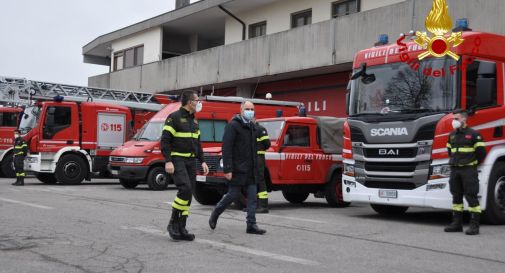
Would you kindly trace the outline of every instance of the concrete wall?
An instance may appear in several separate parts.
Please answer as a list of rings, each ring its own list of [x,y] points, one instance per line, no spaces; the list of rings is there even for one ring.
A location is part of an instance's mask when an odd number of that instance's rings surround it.
[[[144,45],[144,59],[143,57],[144,64],[161,60],[161,55],[162,39],[163,33],[161,27],[156,27],[140,33],[123,38],[112,43],[112,48],[111,59],[114,60],[114,52],[120,51],[125,49],[130,48],[135,46]]]
[[[310,1],[304,0],[281,0],[254,10],[235,14],[248,25],[264,21],[267,21],[267,34],[272,34],[291,29],[291,14],[308,9],[312,9],[312,23],[316,23],[328,20],[332,18],[332,4],[338,0],[314,0]],[[242,37],[242,25],[230,16],[226,18],[225,31],[225,44],[229,44],[241,41]],[[361,10],[364,11],[404,1],[405,0],[361,0]],[[246,37],[249,37],[247,32]]]
[[[110,88],[110,74],[108,73],[105,74],[93,76],[88,78],[88,86],[91,87],[106,88]]]
[[[209,49],[170,59],[148,64],[138,68],[110,73],[110,88],[132,89],[139,87],[139,90],[154,92],[177,90],[188,88],[196,88],[207,85],[215,85],[218,89],[220,84],[248,80],[253,83],[259,77],[291,73],[297,77],[304,75],[297,72],[307,69],[331,67],[352,62],[355,53],[359,50],[372,47],[379,34],[388,34],[393,42],[401,32],[408,32],[414,24],[416,29],[424,30],[424,21],[431,7],[432,0],[414,0],[408,0],[397,4],[346,16],[295,29]],[[505,24],[500,22],[505,10],[505,0],[448,0],[451,15],[454,23],[458,17],[469,17],[470,27],[476,30],[505,34]],[[90,78],[90,84],[99,84],[103,79],[99,76]],[[415,11],[414,19],[411,15]]]

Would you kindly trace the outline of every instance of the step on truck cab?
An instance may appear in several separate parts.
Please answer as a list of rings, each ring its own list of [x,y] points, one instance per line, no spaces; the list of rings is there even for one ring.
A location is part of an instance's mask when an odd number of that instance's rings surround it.
[[[131,141],[127,142],[113,151],[110,158],[110,167],[113,173],[118,176],[122,185],[126,188],[134,188],[138,185],[146,183],[151,190],[164,190],[172,181],[164,169],[165,161],[160,148],[160,140],[165,120],[172,113],[178,110],[182,106],[178,101],[168,105],[154,116]],[[240,105],[246,98],[236,97],[207,96],[202,98],[203,107],[201,112],[196,114],[201,133],[200,139],[204,148],[220,147],[226,124],[232,117],[240,112]],[[297,115],[302,104],[295,102],[288,102],[258,99],[247,99],[255,103],[258,117],[293,116]],[[214,162],[212,157],[205,157],[211,171],[218,162]],[[199,191],[199,184],[194,187]],[[197,163],[199,170],[201,164]]]
[[[257,120],[267,131],[271,142],[271,146],[266,153],[265,157],[266,161],[265,176],[268,191],[281,191],[286,200],[295,204],[303,203],[312,192],[315,197],[326,198],[329,205],[337,207],[345,207],[350,204],[343,201],[341,180],[342,166],[343,128],[345,118],[325,117],[317,117],[288,117],[264,119]],[[227,190],[227,182],[224,176],[221,155],[221,147],[210,149],[204,149],[206,158],[214,158],[210,162],[220,163],[210,167],[211,171],[207,176],[197,175],[197,185],[202,185],[201,189],[206,191],[194,191],[195,199],[202,204],[216,204]]]
[[[345,127],[343,156],[344,160],[343,191],[345,201],[371,204],[374,210],[382,214],[402,214],[410,207],[428,207],[448,210],[452,208],[452,199],[448,183],[451,170],[446,145],[451,131],[452,111],[463,108],[471,113],[467,124],[481,133],[486,145],[487,157],[479,167],[480,192],[478,196],[486,219],[489,223],[505,224],[505,137],[504,133],[505,119],[505,52],[502,47],[505,42],[505,36],[469,31],[462,34],[463,43],[452,50],[459,57],[458,61],[450,57],[430,57],[419,61],[417,57],[427,50],[406,39],[398,43],[375,47],[358,52],[354,62],[354,74],[348,99],[349,118]]]
[[[0,105],[0,176],[11,178],[15,177],[15,173],[13,167],[13,156],[12,152],[14,143],[14,130],[16,130],[18,126],[20,116],[23,110],[23,109],[19,107],[3,106]]]

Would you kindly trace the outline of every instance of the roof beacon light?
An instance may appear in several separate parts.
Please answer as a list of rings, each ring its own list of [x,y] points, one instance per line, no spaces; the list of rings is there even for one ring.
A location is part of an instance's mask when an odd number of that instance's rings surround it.
[[[389,38],[387,34],[381,34],[379,37],[378,42],[374,44],[376,45],[374,46],[378,46],[387,45],[389,42]]]
[[[64,97],[60,95],[56,95],[58,96],[53,97],[53,101],[58,102],[62,102],[64,99]]]
[[[453,29],[453,32],[467,31],[471,31],[473,30],[469,28],[469,20],[466,18],[456,19],[456,28]]]

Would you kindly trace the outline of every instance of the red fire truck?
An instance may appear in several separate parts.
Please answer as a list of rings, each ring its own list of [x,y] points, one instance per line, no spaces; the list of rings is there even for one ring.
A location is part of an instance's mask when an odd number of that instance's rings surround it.
[[[14,136],[14,130],[18,127],[19,117],[22,109],[18,107],[0,106],[0,169],[0,175],[11,178],[16,176],[13,168],[12,155]]]
[[[164,190],[171,182],[164,170],[164,159],[161,153],[159,141],[164,123],[169,114],[179,109],[181,106],[179,102],[169,104],[152,118],[132,140],[119,147],[112,152],[110,158],[110,163],[113,173],[118,175],[121,184],[126,188],[135,188],[138,184],[146,183],[151,190]],[[229,97],[207,96],[202,98],[203,110],[196,114],[201,132],[201,139],[204,148],[220,146],[226,124],[232,117],[240,112],[240,103],[246,99],[239,97]],[[301,103],[256,99],[248,99],[255,103],[258,117],[293,116],[298,115]],[[211,171],[215,170],[220,161],[213,157],[205,157]],[[213,198],[212,194],[205,196],[199,194],[206,191],[199,185],[195,185],[194,189],[199,199]]]
[[[108,167],[109,155],[113,149],[121,145],[133,135],[134,117],[133,109],[155,111],[162,109],[163,105],[159,104],[153,94],[92,88],[24,80],[18,81],[6,82],[4,87],[11,95],[11,99],[16,102],[24,101],[26,106],[19,127],[24,139],[28,142],[30,152],[25,160],[25,170],[33,172],[39,180],[45,183],[80,184],[84,179],[90,180],[92,173],[107,173]]]
[[[346,119],[331,117],[317,117],[288,117],[264,119],[258,119],[259,123],[266,128],[271,142],[271,146],[265,155],[266,163],[265,174],[268,192],[280,190],[287,201],[297,204],[302,203],[307,199],[310,193],[319,198],[326,198],[329,205],[337,207],[344,207],[350,204],[343,201],[341,180],[342,164],[343,125]],[[195,194],[195,199],[202,204],[215,204],[227,190],[227,182],[222,171],[221,147],[216,148],[204,149],[207,158],[215,158],[209,162],[219,162],[219,166],[211,166],[211,172],[206,176],[201,175],[197,176],[198,184],[205,185],[207,192]]]
[[[355,72],[348,98],[349,119],[344,131],[344,173],[343,177],[344,197],[346,201],[369,203],[376,212],[383,214],[402,214],[411,206],[450,209],[452,201],[448,183],[450,172],[446,144],[451,131],[452,111],[459,108],[469,110],[469,125],[481,133],[485,141],[488,154],[484,162],[479,168],[480,191],[479,197],[486,221],[496,224],[505,224],[505,137],[504,133],[505,119],[505,53],[501,47],[505,42],[505,36],[468,31],[463,33],[464,43],[451,49],[459,58],[459,62],[450,57],[428,58],[418,62],[417,56],[425,50],[413,42],[384,45],[361,51],[355,56],[354,65]]]

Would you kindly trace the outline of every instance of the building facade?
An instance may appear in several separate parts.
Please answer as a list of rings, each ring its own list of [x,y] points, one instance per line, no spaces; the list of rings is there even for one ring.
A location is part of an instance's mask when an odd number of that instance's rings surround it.
[[[247,97],[262,97],[267,93],[272,93],[274,99],[299,101],[305,103],[309,114],[344,116],[345,93],[354,54],[359,50],[373,46],[380,34],[388,34],[391,40],[395,40],[400,33],[424,28],[424,21],[432,5],[433,0],[222,0],[203,0],[189,5],[184,1],[177,1],[185,4],[178,9],[98,37],[83,47],[84,62],[110,66],[110,73],[89,77],[88,85],[116,89],[139,90],[153,92],[175,92],[189,88],[200,90],[205,94],[224,95],[237,95]],[[459,18],[468,18],[471,27],[475,30],[505,34],[505,25],[499,21],[505,10],[505,0],[447,0],[453,21]]]

